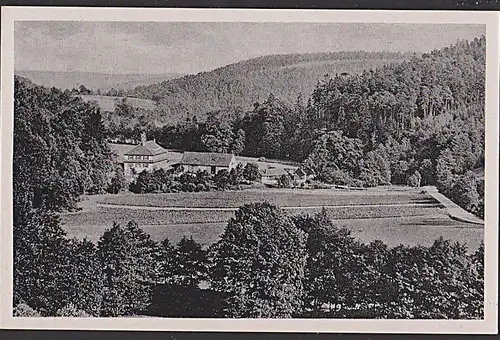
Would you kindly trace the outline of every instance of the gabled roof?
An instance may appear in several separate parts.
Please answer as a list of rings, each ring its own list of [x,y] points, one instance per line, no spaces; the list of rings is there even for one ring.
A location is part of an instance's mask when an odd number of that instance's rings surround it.
[[[280,168],[274,168],[260,169],[259,172],[261,176],[268,177],[279,177],[285,174],[291,175],[293,173],[293,169],[284,168],[278,167]]]
[[[301,176],[307,175],[306,171],[304,169],[298,168],[295,173],[296,175]]]
[[[230,164],[234,156],[232,154],[220,153],[191,152],[185,152],[179,164],[184,165],[212,166],[229,167]]]
[[[144,155],[153,156],[165,153],[168,151],[159,145],[154,141],[147,141],[145,142],[140,144],[131,150],[125,153],[125,155]]]

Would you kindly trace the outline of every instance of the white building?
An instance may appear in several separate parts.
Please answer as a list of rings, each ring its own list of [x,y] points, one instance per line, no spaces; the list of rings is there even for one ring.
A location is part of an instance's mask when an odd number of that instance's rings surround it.
[[[142,140],[140,144],[125,153],[123,162],[124,164],[124,172],[126,180],[131,180],[139,173],[145,170],[150,171],[154,169],[158,169],[164,167],[164,163],[167,161],[168,155],[168,151],[156,143],[155,140],[146,141],[146,137],[144,133],[141,137]]]

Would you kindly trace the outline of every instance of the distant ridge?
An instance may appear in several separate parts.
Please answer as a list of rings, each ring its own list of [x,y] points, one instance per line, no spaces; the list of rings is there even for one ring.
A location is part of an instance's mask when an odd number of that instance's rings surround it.
[[[100,89],[106,91],[112,88],[119,89],[128,90],[137,86],[154,84],[161,81],[183,76],[183,74],[170,73],[164,74],[111,74],[92,72],[85,72],[71,71],[65,72],[49,71],[15,70],[15,74],[29,79],[36,84],[48,87],[56,87],[63,90],[68,89],[77,88],[81,85],[93,90]]]
[[[332,75],[339,74],[358,74],[366,70],[378,67],[386,64],[403,61],[411,58],[412,54],[407,54],[387,52],[373,52],[355,51],[349,52],[287,54],[268,55],[243,61],[225,66],[208,72],[202,72],[164,81],[151,85],[139,86],[128,92],[129,97],[151,99],[160,102],[164,111],[170,116],[180,116],[199,115],[209,111],[224,109],[230,107],[240,107],[244,109],[251,109],[254,103],[265,101],[271,92],[279,99],[289,103],[295,102],[300,93],[305,99],[310,96],[316,85],[326,74]]]

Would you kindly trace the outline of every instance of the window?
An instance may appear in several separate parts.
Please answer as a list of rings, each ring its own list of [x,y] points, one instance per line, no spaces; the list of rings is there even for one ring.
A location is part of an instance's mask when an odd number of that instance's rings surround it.
[[[211,166],[211,174],[216,174],[216,167],[215,166]]]

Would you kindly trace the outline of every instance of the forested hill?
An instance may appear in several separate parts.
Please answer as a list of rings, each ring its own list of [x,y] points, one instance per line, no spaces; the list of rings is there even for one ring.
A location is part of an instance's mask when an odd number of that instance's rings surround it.
[[[359,51],[353,52],[318,53],[270,55],[243,61],[210,71],[161,82],[157,84],[137,87],[128,93],[129,96],[159,101],[166,116],[174,117],[178,116],[189,117],[209,111],[223,109],[229,107],[240,107],[244,110],[250,109],[255,102],[262,102],[272,93],[284,102],[293,103],[300,93],[305,97],[309,96],[319,80],[327,74],[331,75],[344,73],[357,74],[364,70],[377,67],[385,64],[404,60],[410,58],[408,54],[381,52],[373,53]]]
[[[277,95],[271,95],[248,110],[218,110],[205,115],[203,120],[196,119],[158,127],[138,123],[129,129],[124,129],[125,124],[110,124],[110,132],[117,137],[137,137],[144,129],[166,148],[218,152],[231,152],[247,156],[300,161],[317,175],[317,179],[328,183],[363,186],[372,186],[388,184],[437,185],[441,191],[470,211],[482,215],[480,198],[482,194],[481,181],[473,171],[484,167],[485,42],[485,36],[469,41],[460,41],[453,45],[396,63],[390,63],[356,74],[336,74],[318,82],[311,95],[289,105]]]
[[[163,80],[170,79],[182,76],[182,74],[171,73],[163,74],[112,74],[93,72],[65,71],[67,72],[49,71],[15,70],[15,75],[27,78],[34,82],[35,84],[47,87],[55,87],[62,90],[69,89],[78,88],[82,85],[95,92],[99,91],[104,93],[113,89],[117,91],[122,90],[130,90],[137,86],[153,84]]]

